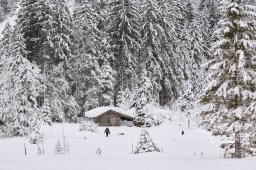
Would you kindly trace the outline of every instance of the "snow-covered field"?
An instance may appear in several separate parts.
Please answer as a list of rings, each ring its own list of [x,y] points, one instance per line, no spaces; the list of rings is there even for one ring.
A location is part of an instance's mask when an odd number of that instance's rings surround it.
[[[141,129],[136,127],[110,127],[111,134],[109,138],[106,138],[103,132],[104,128],[100,127],[97,133],[82,132],[78,131],[79,124],[56,124],[51,127],[44,127],[45,143],[44,141],[45,155],[37,155],[37,145],[31,145],[23,138],[18,138],[4,139],[0,140],[0,170],[86,170],[84,169],[93,170],[152,170],[222,170],[254,170],[256,166],[256,159],[250,158],[238,160],[234,159],[224,159],[222,150],[218,147],[220,143],[219,139],[211,136],[209,133],[199,129],[184,129],[181,125],[168,124],[148,129],[157,146],[163,150],[163,153],[153,153],[136,155],[132,154],[132,150],[136,147],[137,140]],[[66,143],[69,143],[70,152],[65,155],[56,155],[53,153],[58,140],[63,141],[63,131],[66,138]],[[101,149],[102,153],[100,156],[96,154],[97,147]],[[24,155],[24,143],[26,143],[27,152],[27,156]],[[183,128],[185,131],[185,136],[180,135]],[[117,134],[125,133],[121,136]]]

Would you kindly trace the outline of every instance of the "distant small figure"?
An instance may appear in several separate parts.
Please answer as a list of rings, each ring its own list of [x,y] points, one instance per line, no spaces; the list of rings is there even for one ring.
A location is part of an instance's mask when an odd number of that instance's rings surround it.
[[[124,133],[118,133],[119,137],[120,136],[124,135]]]
[[[104,132],[105,134],[106,132],[106,136],[107,138],[110,133],[110,131],[108,127],[107,127]]]
[[[184,135],[184,131],[182,130],[181,134],[182,132],[182,135]]]

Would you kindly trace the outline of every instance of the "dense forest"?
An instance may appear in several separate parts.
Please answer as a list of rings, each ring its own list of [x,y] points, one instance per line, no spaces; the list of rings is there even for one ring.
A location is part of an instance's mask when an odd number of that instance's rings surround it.
[[[73,3],[63,0],[30,0],[12,1],[0,0],[0,20],[4,21],[15,10],[19,10],[15,26],[7,23],[3,31],[0,46],[0,121],[5,126],[1,128],[3,134],[20,136],[29,135],[38,129],[42,121],[49,123],[52,121],[61,122],[64,117],[71,118],[82,116],[85,111],[101,106],[118,106],[125,109],[136,108],[135,122],[138,126],[145,125],[151,126],[158,123],[143,108],[148,104],[165,108],[179,107],[183,110],[198,105],[199,101],[206,109],[201,112],[202,126],[217,135],[225,135],[230,138],[235,133],[245,132],[251,145],[247,148],[250,153],[255,152],[251,148],[252,139],[255,143],[256,96],[255,92],[256,86],[256,13],[255,0],[198,0],[198,2],[191,0],[77,0]]]

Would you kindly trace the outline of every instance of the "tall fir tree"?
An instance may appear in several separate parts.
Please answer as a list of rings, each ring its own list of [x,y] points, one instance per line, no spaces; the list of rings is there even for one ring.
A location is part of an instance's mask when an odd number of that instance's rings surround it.
[[[67,0],[55,0],[51,3],[53,3],[53,13],[52,11],[53,19],[53,28],[51,32],[51,37],[53,44],[54,50],[52,56],[55,60],[46,64],[47,71],[45,71],[46,83],[47,87],[46,92],[46,97],[53,101],[51,108],[56,115],[63,117],[63,114],[68,115],[70,114],[71,110],[77,112],[76,107],[77,109],[76,103],[72,101],[74,101],[73,97],[70,92],[71,87],[71,83],[73,83],[73,68],[71,62],[74,58],[74,47],[73,22],[71,16],[70,11],[67,5]]]
[[[24,35],[26,51],[28,51],[27,57],[29,61],[34,62],[39,65],[41,69],[43,69],[45,60],[49,60],[53,52],[53,43],[51,40],[52,36],[51,35],[53,26],[53,22],[52,7],[50,4],[49,0],[21,0],[21,9],[19,13],[17,23],[19,26],[19,32]]]
[[[9,47],[7,47],[8,51],[6,51],[0,63],[1,67],[0,75],[1,79],[0,84],[1,94],[0,92],[1,102],[0,101],[1,109],[1,118],[5,123],[11,135],[18,136],[28,135],[32,132],[32,128],[35,124],[34,121],[39,126],[39,119],[40,115],[38,113],[38,104],[36,99],[39,95],[42,90],[42,78],[38,66],[32,63],[26,58],[26,54],[24,40],[21,34],[17,33],[17,27],[13,32],[10,37],[9,43]],[[6,34],[10,35],[9,33]]]
[[[42,107],[45,96],[52,101],[51,105],[52,113],[59,117],[63,117],[63,114],[68,110],[67,106],[69,105],[72,97],[69,93],[70,89],[72,67],[71,68],[70,61],[73,56],[73,40],[72,21],[70,13],[65,0],[41,0],[37,1],[33,0],[24,0],[21,4],[21,9],[18,18],[17,25],[19,28],[19,32],[24,35],[26,49],[28,52],[28,60],[37,63],[41,69],[44,76],[44,97],[43,94],[38,98],[39,102]]]
[[[116,76],[115,93],[114,104],[117,105],[117,98],[119,93],[127,88],[131,89],[135,87],[137,75],[136,70],[138,59],[138,50],[140,47],[140,42],[139,23],[140,17],[136,6],[133,0],[111,0],[108,4],[111,10],[107,20],[108,22],[108,29],[107,29],[111,39],[110,43],[113,48],[114,56],[114,68],[117,74]]]
[[[207,42],[204,41],[199,21],[200,21],[199,13],[195,10],[195,7],[191,1],[188,1],[187,8],[187,14],[186,31],[186,35],[187,51],[188,49],[187,56],[184,61],[185,71],[187,76],[186,83],[184,83],[184,88],[186,92],[185,96],[189,95],[187,90],[190,89],[189,93],[193,96],[195,96],[199,95],[202,91],[203,86],[205,81],[204,74],[204,72],[201,66],[202,64],[206,62],[208,56],[210,55],[209,50],[207,46]]]
[[[1,0],[0,3],[0,22],[1,22],[5,19],[6,15],[10,12],[10,7],[8,5],[8,1],[6,0]]]
[[[136,115],[134,121],[134,122],[136,125],[137,126],[145,126],[149,127],[153,125],[154,125],[153,118],[147,112],[145,108],[145,106],[149,103],[150,99],[152,96],[153,86],[147,74],[147,70],[143,69],[142,74],[141,72],[140,82],[135,99]]]
[[[9,22],[7,22],[2,32],[2,36],[3,34],[0,44],[0,51],[1,59],[4,59],[1,57],[6,57],[8,55],[8,51],[9,52],[11,47],[10,46],[10,42],[11,38],[10,38],[12,35],[12,30],[13,32],[11,25],[10,26]]]
[[[219,39],[217,42],[213,43],[212,47],[214,55],[214,59],[207,64],[207,69],[211,71],[210,75],[211,81],[202,96],[201,102],[209,105],[208,109],[202,112],[201,115],[205,122],[204,126],[216,135],[223,135],[232,139],[233,145],[227,145],[230,146],[227,150],[234,148],[234,139],[236,134],[255,135],[255,113],[251,112],[253,109],[248,109],[249,106],[252,106],[255,101],[255,93],[256,87],[255,83],[256,75],[256,67],[255,63],[256,49],[255,51],[256,43],[256,27],[255,6],[249,4],[247,0],[222,0],[220,6],[222,17],[218,24],[218,28],[215,32]],[[249,154],[255,154],[254,146],[251,142],[247,149],[243,151]],[[237,157],[241,157],[241,153],[239,154],[235,152],[232,156]],[[245,142],[246,138],[243,137],[241,142]],[[225,146],[226,142],[222,145]]]
[[[110,44],[109,45],[107,36],[105,36],[102,38],[101,47],[101,53],[102,57],[99,59],[101,60],[100,65],[100,89],[100,106],[105,105],[103,106],[113,105],[114,103],[114,86],[116,82],[115,78],[115,74],[116,74],[111,65],[111,61],[113,61],[114,57],[112,52]]]
[[[179,81],[181,78],[177,71],[181,68],[178,62],[177,48],[178,38],[174,31],[175,25],[171,22],[169,18],[171,17],[169,9],[171,4],[168,2],[161,2],[153,0],[149,0],[141,4],[142,10],[141,15],[142,19],[141,34],[142,40],[141,57],[141,61],[146,67],[150,74],[154,90],[153,96],[162,106],[167,104],[171,101],[175,100],[179,96],[180,86]]]
[[[200,27],[203,39],[206,45],[208,50],[205,52],[204,53],[207,59],[212,59],[212,55],[210,49],[212,42],[213,44],[214,38],[213,33],[216,28],[217,23],[219,19],[219,16],[217,6],[217,2],[213,0],[201,0],[199,4],[198,10],[199,16],[199,20],[198,18],[199,23],[198,24]]]
[[[76,74],[75,78],[76,78],[75,88],[74,86],[75,91],[74,93],[79,104],[82,108],[82,110],[88,110],[99,106],[100,100],[99,102],[100,70],[99,62],[101,54],[101,32],[98,27],[100,21],[100,17],[96,11],[94,2],[86,0],[85,1],[81,1],[75,10],[74,17],[74,25],[76,46],[76,50],[77,50],[75,59],[74,64]]]
[[[158,5],[158,2],[154,0],[149,0],[151,1],[147,1],[142,4],[142,15],[141,13],[142,21],[141,34],[142,38],[141,61],[145,66],[140,66],[142,67],[146,67],[146,70],[150,73],[150,77],[154,88],[153,96],[157,99],[158,103],[160,95],[159,94],[162,89],[161,83],[160,82],[167,72],[164,57],[166,57],[162,55],[162,47],[163,43],[162,39],[165,40],[165,44],[167,42],[165,34],[162,27],[161,22],[163,18]]]

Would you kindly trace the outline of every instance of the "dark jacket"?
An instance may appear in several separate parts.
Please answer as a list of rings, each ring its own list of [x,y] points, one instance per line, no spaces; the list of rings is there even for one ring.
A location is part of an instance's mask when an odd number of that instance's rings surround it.
[[[106,128],[104,132],[105,133],[110,134],[110,132],[109,128]]]

